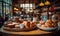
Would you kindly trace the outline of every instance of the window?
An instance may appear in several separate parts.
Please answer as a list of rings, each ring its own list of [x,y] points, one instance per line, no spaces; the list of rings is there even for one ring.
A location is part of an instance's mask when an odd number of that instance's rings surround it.
[[[7,3],[12,4],[12,1],[10,0],[2,0]]]
[[[28,11],[29,13],[30,9],[36,8],[35,7],[35,5],[34,4],[20,4],[20,7],[25,9],[27,13]]]
[[[3,11],[4,9],[3,13],[2,11],[4,19],[7,14],[9,18],[12,16],[12,6],[10,4],[4,3],[3,4]]]
[[[0,0],[1,1],[3,0]]]

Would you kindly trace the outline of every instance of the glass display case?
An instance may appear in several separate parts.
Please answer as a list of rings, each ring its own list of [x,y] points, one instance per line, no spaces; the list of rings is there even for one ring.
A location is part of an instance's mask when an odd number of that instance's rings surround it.
[[[12,1],[10,0],[2,0],[7,3],[12,4]]]
[[[1,1],[3,0],[0,0]]]
[[[0,2],[0,16],[2,16],[2,2]]]
[[[10,0],[0,0],[0,16],[3,16],[5,18],[7,14],[9,18],[10,17],[12,16],[12,1]]]
[[[9,12],[9,18],[13,17],[12,16],[12,6],[9,6],[9,10],[10,14]]]
[[[5,12],[6,8],[5,3],[3,3],[3,16],[4,18],[6,14],[6,10]]]

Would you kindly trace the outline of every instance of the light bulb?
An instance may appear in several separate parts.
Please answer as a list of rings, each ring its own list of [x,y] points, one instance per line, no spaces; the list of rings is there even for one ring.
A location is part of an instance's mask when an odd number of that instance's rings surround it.
[[[51,2],[47,1],[46,0],[45,5],[50,5],[50,3]]]
[[[42,2],[38,5],[43,6],[44,6],[44,3]]]

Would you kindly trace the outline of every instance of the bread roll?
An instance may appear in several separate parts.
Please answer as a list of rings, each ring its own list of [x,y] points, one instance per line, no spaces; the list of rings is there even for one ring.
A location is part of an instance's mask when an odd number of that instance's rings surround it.
[[[46,25],[41,25],[42,28],[46,27],[44,26]]]
[[[46,23],[50,23],[51,25],[52,21],[53,20],[47,20]]]
[[[14,28],[16,26],[13,24],[8,24],[7,27]]]
[[[45,25],[47,27],[52,27],[52,24],[46,22]]]
[[[36,22],[32,22],[30,25],[30,28],[34,28],[32,27],[36,26]]]
[[[45,23],[45,22],[41,20],[40,23],[42,25],[46,24]]]
[[[19,25],[15,25],[15,28],[19,28],[20,26]]]

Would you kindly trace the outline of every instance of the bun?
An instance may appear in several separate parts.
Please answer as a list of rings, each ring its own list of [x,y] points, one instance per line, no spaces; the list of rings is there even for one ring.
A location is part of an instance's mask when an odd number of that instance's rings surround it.
[[[46,23],[50,23],[51,25],[52,21],[53,20],[47,20]]]
[[[41,26],[46,25],[44,27],[50,28],[54,28],[58,26],[58,24],[57,23],[52,21],[53,20],[48,19],[50,20],[48,20],[44,23],[43,21],[40,21]]]
[[[42,25],[46,24],[45,23],[45,22],[41,20],[40,23]]]
[[[36,22],[31,22],[30,27],[31,28],[35,26],[36,26]]]

